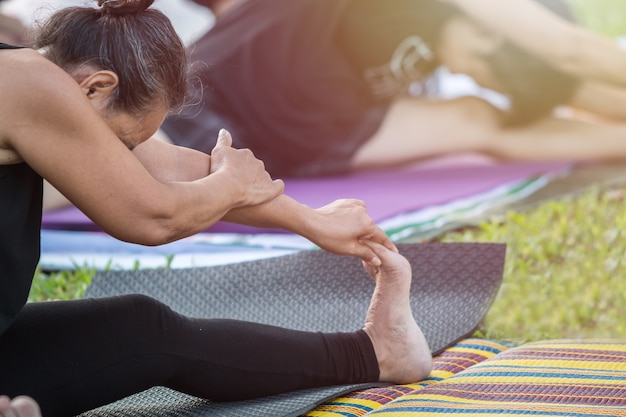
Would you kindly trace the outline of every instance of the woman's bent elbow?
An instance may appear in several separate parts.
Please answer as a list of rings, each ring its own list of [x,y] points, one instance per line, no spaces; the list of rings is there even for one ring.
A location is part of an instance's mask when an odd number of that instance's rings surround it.
[[[119,223],[108,230],[105,227],[105,232],[118,239],[127,242],[147,246],[158,246],[176,241],[194,234],[195,231],[181,225],[170,219],[159,218],[155,219],[144,219],[137,221],[132,221],[132,225],[128,225],[124,226]]]

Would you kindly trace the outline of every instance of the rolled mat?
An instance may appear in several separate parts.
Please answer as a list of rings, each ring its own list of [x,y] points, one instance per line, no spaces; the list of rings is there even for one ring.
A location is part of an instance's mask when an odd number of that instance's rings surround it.
[[[323,251],[304,251],[292,255],[214,267],[170,270],[112,271],[98,273],[86,293],[86,297],[99,297],[133,293],[151,296],[165,303],[178,312],[194,317],[238,319],[309,331],[348,332],[362,328],[374,286],[358,259],[334,255]],[[411,303],[414,316],[424,333],[434,355],[473,333],[483,318],[494,299],[501,284],[506,248],[505,244],[489,243],[424,243],[398,245],[399,250],[410,262],[412,269]],[[352,391],[386,384],[369,383],[328,387],[291,392],[264,398],[227,403],[218,403],[192,397],[160,386],[83,414],[84,417],[108,416],[190,416],[263,417],[298,416],[327,400]]]

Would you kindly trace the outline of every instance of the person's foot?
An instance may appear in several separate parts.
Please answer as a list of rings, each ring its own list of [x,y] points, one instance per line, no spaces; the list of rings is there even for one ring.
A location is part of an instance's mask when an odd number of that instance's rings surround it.
[[[40,409],[37,403],[32,398],[24,396],[16,397],[12,400],[5,396],[0,396],[0,417],[42,417]]]
[[[415,321],[411,311],[409,299],[412,274],[409,262],[401,255],[391,251],[380,244],[368,243],[377,256],[382,260],[382,266],[375,268],[364,263],[364,267],[376,282],[376,286],[366,319],[364,329],[371,339],[378,361],[380,372],[379,381],[401,384],[412,383],[422,380],[428,376],[432,368],[432,358],[430,349],[421,330]]]

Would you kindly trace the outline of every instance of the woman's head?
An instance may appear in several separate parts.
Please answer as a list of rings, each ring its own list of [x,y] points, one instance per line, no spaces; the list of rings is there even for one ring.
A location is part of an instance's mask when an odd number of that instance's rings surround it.
[[[187,63],[184,46],[167,17],[158,10],[149,8],[155,0],[98,0],[99,8],[81,7],[71,7],[60,10],[54,14],[41,26],[34,43],[35,48],[43,50],[47,58],[74,76],[79,81],[97,69],[114,74],[117,84],[112,89],[107,104],[107,111],[140,116],[156,107],[174,110],[183,107],[187,94],[188,76]]]
[[[477,82],[485,87],[494,89],[508,95],[511,101],[511,111],[507,113],[506,123],[512,125],[530,122],[550,114],[554,107],[568,103],[574,94],[579,82],[576,79],[555,69],[544,61],[503,38],[481,27],[455,10],[450,12],[439,38],[440,61],[454,72],[462,72],[474,77]],[[535,0],[540,4],[569,21],[575,21],[572,11],[563,0]]]

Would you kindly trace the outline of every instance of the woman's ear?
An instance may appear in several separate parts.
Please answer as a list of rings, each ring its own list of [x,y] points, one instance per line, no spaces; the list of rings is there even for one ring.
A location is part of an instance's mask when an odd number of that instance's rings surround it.
[[[105,108],[108,101],[112,93],[119,86],[119,78],[114,72],[106,70],[99,70],[84,78],[80,83],[80,87],[89,100],[90,99],[96,108]]]

